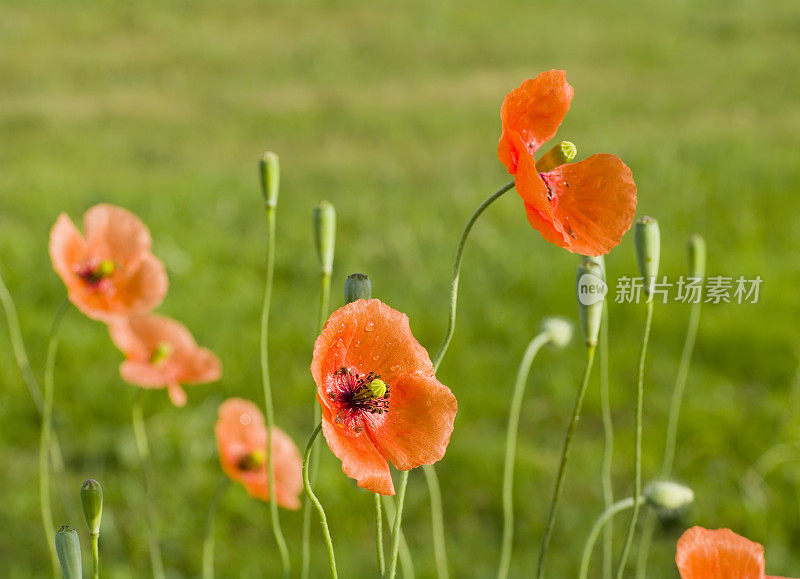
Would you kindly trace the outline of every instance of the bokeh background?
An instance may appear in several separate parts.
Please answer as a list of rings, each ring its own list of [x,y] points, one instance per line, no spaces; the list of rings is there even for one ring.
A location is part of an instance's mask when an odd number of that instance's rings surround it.
[[[318,276],[311,231],[311,207],[323,198],[336,204],[339,220],[332,307],[339,306],[344,276],[358,270],[371,275],[375,296],[408,313],[418,340],[434,351],[445,330],[450,267],[460,228],[481,200],[509,179],[496,157],[500,105],[506,92],[545,69],[565,68],[576,95],[558,136],[576,142],[581,158],[596,152],[615,152],[631,166],[639,188],[639,211],[661,222],[663,274],[686,274],[685,241],[695,231],[708,239],[710,274],[763,278],[759,304],[705,306],[680,429],[676,476],[695,490],[698,502],[682,523],[656,534],[649,577],[674,577],[674,541],[689,524],[731,528],[766,546],[768,573],[800,574],[800,451],[797,307],[800,191],[800,4],[793,0],[578,0],[558,2],[380,0],[60,2],[2,0],[0,16],[0,269],[17,303],[33,367],[41,377],[50,322],[65,292],[47,256],[48,231],[61,211],[76,219],[98,201],[119,204],[137,213],[152,229],[155,251],[167,264],[172,287],[159,312],[179,318],[224,361],[224,378],[214,385],[190,387],[187,407],[173,408],[164,392],[147,392],[145,410],[157,472],[158,524],[170,577],[199,575],[204,513],[221,475],[212,431],[218,405],[227,396],[262,400],[257,350],[265,233],[256,162],[265,149],[280,153],[282,170],[271,354],[278,423],[303,447],[312,427],[313,384],[308,370],[317,314]],[[439,463],[453,576],[492,577],[500,554],[502,449],[511,387],[519,359],[542,317],[557,314],[577,319],[573,287],[577,257],[547,244],[527,224],[520,200],[512,191],[490,208],[475,229],[466,252],[456,336],[439,374],[460,400],[456,428],[445,460]],[[101,479],[106,495],[101,556],[107,577],[142,577],[149,573],[141,481],[130,418],[134,387],[124,384],[116,371],[121,359],[105,329],[72,310],[65,321],[57,367],[56,425],[75,495],[85,477]],[[542,352],[535,364],[522,417],[517,467],[514,577],[531,575],[565,431],[583,361],[583,348],[576,343],[566,350]],[[6,330],[0,331],[0,557],[4,577],[46,576],[50,569],[37,505],[38,414],[16,368]],[[549,561],[550,577],[573,577],[586,534],[603,505],[599,479],[602,431],[596,375],[582,419]],[[343,475],[327,447],[322,446],[319,496],[328,510],[342,577],[375,576],[372,500]],[[280,564],[268,528],[268,509],[236,486],[226,494],[218,517],[217,563],[220,576],[275,577]],[[634,375],[644,309],[638,305],[610,305],[612,395],[617,438],[614,472],[617,497],[631,493]],[[685,331],[688,305],[657,305],[646,382],[645,479],[655,473],[661,460],[667,408]],[[411,475],[404,524],[420,578],[434,574],[425,477]],[[781,455],[756,493],[742,491],[741,479],[762,454]],[[607,259],[610,277],[636,274],[631,235]],[[301,513],[283,511],[282,520],[298,568]],[[326,573],[324,549],[314,527],[314,576]],[[54,497],[56,521],[84,529],[81,522]]]

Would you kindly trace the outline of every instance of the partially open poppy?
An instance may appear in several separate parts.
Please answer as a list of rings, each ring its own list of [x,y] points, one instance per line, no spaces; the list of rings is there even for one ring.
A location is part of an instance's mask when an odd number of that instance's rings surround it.
[[[682,579],[787,579],[765,575],[765,565],[764,550],[762,546],[739,535],[728,529],[711,530],[696,526],[686,531],[677,542],[676,564]]]
[[[199,347],[189,331],[177,321],[159,315],[148,315],[117,320],[109,325],[110,336],[117,347],[122,351],[126,358],[119,368],[124,381],[146,388],[167,388],[171,400],[177,406],[183,406],[186,401],[186,394],[181,385],[189,383],[203,383],[218,380],[221,374],[221,364],[215,355],[208,349]]]
[[[89,317],[108,322],[115,318],[146,313],[159,305],[166,294],[168,283],[164,264],[151,253],[151,239],[148,229],[137,217],[127,210],[107,204],[100,204],[89,209],[84,216],[84,236],[80,233],[68,216],[62,213],[51,230],[49,250],[54,269],[66,284],[70,301]]]
[[[253,403],[240,398],[233,398],[225,401],[219,408],[219,417],[215,429],[222,468],[228,477],[244,486],[250,496],[266,501],[270,498],[266,461],[268,444],[272,451],[272,461],[276,493],[276,501],[279,505],[289,509],[298,509],[300,505],[299,497],[303,486],[301,472],[302,461],[299,451],[289,436],[277,427],[272,428],[272,438],[268,434],[263,415]]]
[[[431,361],[426,351],[411,334],[408,317],[376,299],[355,301],[335,311],[316,340],[311,368],[322,410],[322,431],[332,452],[342,461],[342,470],[362,487],[385,496],[395,494],[387,459],[399,470],[409,470],[424,464],[433,464],[443,457],[451,435],[457,407],[456,399],[450,390],[436,379]]]
[[[636,208],[636,187],[630,170],[616,155],[598,154],[576,163],[569,163],[541,173],[537,168],[534,153],[555,134],[569,108],[573,95],[573,88],[567,83],[565,71],[551,70],[526,81],[506,96],[501,109],[502,131],[498,147],[498,157],[515,179],[515,186],[524,202],[528,221],[548,241],[575,253],[591,256],[604,255],[619,243],[623,234],[630,228]]]

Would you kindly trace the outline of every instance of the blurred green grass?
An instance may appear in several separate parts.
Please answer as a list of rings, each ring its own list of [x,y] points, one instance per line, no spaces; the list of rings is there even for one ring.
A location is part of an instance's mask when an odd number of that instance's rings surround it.
[[[416,337],[432,351],[445,331],[448,273],[459,231],[475,206],[508,178],[495,155],[503,94],[543,69],[565,68],[577,95],[558,136],[577,142],[580,156],[613,151],[629,163],[639,186],[640,210],[662,222],[664,275],[677,276],[685,272],[684,241],[698,231],[708,239],[710,274],[764,278],[759,304],[706,306],[681,425],[676,475],[695,489],[698,503],[685,523],[730,527],[766,545],[768,573],[793,574],[800,569],[798,464],[785,465],[768,476],[769,490],[760,502],[743,495],[738,482],[749,466],[772,445],[796,439],[800,393],[797,327],[800,106],[800,6],[792,0],[575,1],[567,3],[314,0],[299,1],[35,2],[3,0],[0,6],[0,268],[17,302],[34,368],[42,369],[49,322],[65,291],[47,257],[47,231],[62,210],[77,221],[85,209],[101,200],[128,207],[148,223],[171,276],[170,293],[159,311],[180,319],[224,360],[224,378],[218,385],[189,387],[189,406],[176,410],[161,392],[146,396],[146,411],[158,476],[161,538],[170,576],[198,576],[204,511],[220,476],[212,432],[217,406],[228,395],[260,400],[257,348],[265,231],[255,165],[262,150],[279,152],[282,168],[272,346],[273,378],[279,423],[302,447],[311,429],[312,385],[308,369],[315,328],[318,286],[310,225],[311,207],[322,198],[336,204],[339,220],[334,295],[339,306],[343,276],[356,270],[370,273],[376,296],[409,314]],[[456,336],[439,374],[460,399],[456,428],[446,459],[438,467],[444,492],[451,566],[455,577],[492,577],[499,556],[501,455],[510,389],[518,360],[541,318],[554,313],[576,318],[572,288],[576,257],[545,244],[525,221],[520,201],[510,192],[479,222],[467,247]],[[119,359],[103,328],[72,311],[65,322],[57,373],[57,425],[75,495],[83,478],[99,478],[106,492],[102,563],[108,577],[143,576],[148,568],[139,473],[130,423],[131,390],[116,373]],[[578,345],[562,353],[544,352],[534,367],[522,421],[517,473],[518,518],[513,575],[526,577],[534,564],[563,436],[583,358]],[[47,566],[36,493],[39,420],[13,361],[6,331],[0,332],[0,454],[3,462],[0,555],[6,577],[45,575]],[[599,400],[594,386],[583,417],[549,563],[550,577],[572,576],[586,534],[601,506]],[[318,492],[328,511],[343,577],[375,575],[371,499],[340,473],[339,463],[324,449]],[[264,504],[254,505],[238,487],[223,500],[218,526],[217,561],[221,576],[274,576],[278,565]],[[666,412],[689,307],[671,303],[656,310],[647,382],[645,478],[660,464]],[[643,308],[611,304],[612,378],[617,438],[615,480],[618,497],[630,493],[634,374]],[[422,578],[434,573],[425,482],[416,473],[410,481],[404,525]],[[657,534],[649,577],[672,577],[677,527]],[[610,275],[635,275],[632,243],[627,237],[608,259]],[[282,513],[298,566],[300,513]],[[319,540],[314,545],[315,574],[325,573],[324,551]],[[56,508],[57,523],[81,524]]]

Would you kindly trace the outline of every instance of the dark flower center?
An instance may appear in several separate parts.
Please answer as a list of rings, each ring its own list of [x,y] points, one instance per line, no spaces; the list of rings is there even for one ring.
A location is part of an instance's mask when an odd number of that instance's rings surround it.
[[[374,426],[377,420],[388,412],[390,404],[390,386],[381,380],[379,375],[374,372],[369,372],[363,375],[343,366],[333,374],[333,383],[327,392],[328,397],[333,401],[337,402],[340,407],[335,420],[337,424],[350,427],[357,433],[361,432],[365,424]]]
[[[110,260],[104,260],[100,261],[93,259],[85,263],[75,267],[76,274],[85,282],[98,291],[105,291],[109,286],[110,282],[109,278],[118,270],[116,263]]]

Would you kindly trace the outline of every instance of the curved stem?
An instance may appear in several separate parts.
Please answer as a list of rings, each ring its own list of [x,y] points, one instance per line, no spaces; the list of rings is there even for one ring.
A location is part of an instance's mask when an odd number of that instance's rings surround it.
[[[604,436],[604,446],[602,468],[602,483],[605,509],[610,508],[614,501],[612,474],[614,447],[614,435],[610,399],[609,362],[609,356],[608,305],[604,303],[603,319],[601,321],[601,335],[599,349],[600,388],[601,408]],[[613,572],[613,530],[610,526],[603,529],[603,575],[604,579],[611,579]]]
[[[313,492],[309,478],[309,458],[316,438],[320,432],[322,427],[321,423],[317,425],[308,442],[305,450],[303,462],[303,482],[306,493],[318,512],[325,540],[327,545],[329,557],[331,577],[335,579],[338,577],[335,559],[334,550],[325,512],[321,503]]]
[[[394,519],[393,538],[390,563],[388,575],[385,576],[389,579],[394,579],[396,572],[401,532],[401,526],[404,503],[408,480],[410,471],[403,471],[401,477],[400,486],[397,497],[397,511]]]
[[[592,553],[597,537],[608,521],[617,513],[621,511],[634,506],[634,499],[629,497],[611,505],[605,509],[595,522],[586,541],[580,565],[579,579],[585,579],[588,575],[588,571]]]
[[[531,367],[534,359],[541,347],[549,341],[549,334],[541,333],[530,341],[519,365],[510,408],[506,440],[502,496],[504,523],[500,564],[498,570],[498,579],[507,579],[510,567],[513,539],[514,514],[513,507],[513,489],[516,447],[520,414],[526,386]]]
[[[54,529],[50,496],[50,478],[48,458],[50,451],[54,397],[54,374],[58,343],[58,333],[69,303],[65,299],[55,314],[51,328],[45,369],[44,390],[39,456],[39,484],[41,512],[44,531],[51,558],[54,575],[58,575],[60,567],[52,536]]]
[[[617,572],[617,578],[622,579],[630,550],[632,545],[639,512],[642,482],[642,468],[641,464],[642,440],[643,394],[643,387],[646,355],[652,321],[654,300],[651,295],[646,305],[647,309],[644,332],[639,360],[637,382],[635,428],[635,445],[633,510],[626,534],[625,542]]]
[[[93,579],[99,579],[99,533],[90,533],[90,538],[92,551],[93,569]]]
[[[135,393],[132,408],[132,419],[137,448],[144,476],[146,511],[146,521],[152,570],[155,579],[164,579],[165,575],[159,541],[158,541],[155,522],[155,515],[156,511],[153,504],[154,476],[142,407],[142,389],[137,389]]]
[[[556,513],[563,489],[566,473],[566,469],[583,402],[587,389],[596,350],[596,346],[587,346],[587,358],[581,385],[576,400],[571,421],[566,436],[552,501],[541,545],[537,570],[537,577],[541,579],[543,575],[546,556],[555,523]]]
[[[445,538],[441,490],[436,470],[433,465],[423,465],[423,470],[428,488],[430,499],[432,522],[432,531],[434,551],[438,579],[447,579],[449,575]]]
[[[267,243],[266,276],[261,321],[260,356],[262,376],[262,381],[265,403],[265,418],[268,431],[271,436],[275,423],[269,371],[268,344],[269,320],[270,307],[274,273],[275,251],[275,224],[276,218],[274,206],[266,206],[267,222]],[[266,457],[268,479],[270,516],[273,533],[280,555],[284,579],[290,576],[290,559],[287,545],[281,529],[276,493],[271,491],[275,488],[275,476],[271,448]]]
[[[376,525],[376,542],[378,566],[380,576],[385,575],[385,560],[383,542],[383,522],[381,502],[381,494],[375,493],[374,497],[375,503]]]
[[[415,570],[412,556],[403,532],[401,527],[400,534],[400,545],[399,556],[400,562],[403,572],[403,576],[407,579],[413,579],[415,576]],[[382,496],[383,509],[389,526],[393,527],[396,511],[392,497]]]
[[[209,504],[206,522],[205,535],[203,543],[203,560],[202,575],[203,579],[213,579],[214,575],[214,558],[215,540],[214,531],[216,515],[219,504],[225,492],[229,486],[230,480],[224,475],[218,484],[212,499]]]

